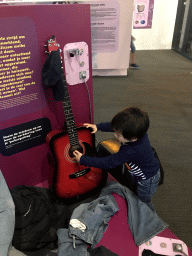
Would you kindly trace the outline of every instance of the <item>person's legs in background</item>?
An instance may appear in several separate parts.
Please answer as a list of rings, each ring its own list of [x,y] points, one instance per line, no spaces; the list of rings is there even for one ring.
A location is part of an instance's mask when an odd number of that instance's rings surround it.
[[[133,68],[139,68],[139,66],[135,64],[135,54],[134,54],[136,49],[134,43],[133,44],[133,39],[131,36],[131,46],[130,44],[131,49],[130,62],[130,67]]]

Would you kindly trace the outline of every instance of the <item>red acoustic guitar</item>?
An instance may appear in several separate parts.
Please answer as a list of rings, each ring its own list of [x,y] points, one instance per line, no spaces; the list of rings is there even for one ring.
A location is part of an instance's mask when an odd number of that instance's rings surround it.
[[[65,95],[63,101],[63,107],[66,121],[66,125],[67,131],[59,132],[59,133],[52,131],[47,137],[48,142],[55,161],[55,169],[52,188],[53,192],[58,199],[71,199],[82,195],[89,194],[97,188],[106,181],[106,175],[101,169],[95,168],[91,168],[83,166],[76,162],[73,158],[73,151],[76,150],[80,151],[84,155],[91,156],[95,156],[95,151],[93,147],[94,143],[94,137],[91,133],[91,130],[84,127],[76,127],[73,114],[68,91],[63,71],[61,71],[62,75],[63,86],[65,86]],[[59,47],[54,36],[52,36],[48,41],[48,50],[49,54],[53,51],[58,51]],[[57,56],[59,56],[61,64],[61,69],[63,70],[62,63],[61,53]]]

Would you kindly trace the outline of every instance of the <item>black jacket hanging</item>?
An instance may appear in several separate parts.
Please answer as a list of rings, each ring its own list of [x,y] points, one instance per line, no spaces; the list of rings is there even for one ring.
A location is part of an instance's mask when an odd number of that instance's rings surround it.
[[[48,87],[52,87],[53,95],[54,95],[54,99],[57,101],[63,100],[65,93],[64,83],[67,83],[64,81],[62,81],[62,76],[63,71],[61,68],[61,64],[60,53],[59,49],[56,51],[52,51],[48,57],[47,58],[43,66],[42,71],[42,81],[43,85]]]
[[[92,249],[93,248],[88,248],[88,253],[89,251],[90,256],[119,256],[115,253],[114,253],[105,247],[101,245],[102,246]]]

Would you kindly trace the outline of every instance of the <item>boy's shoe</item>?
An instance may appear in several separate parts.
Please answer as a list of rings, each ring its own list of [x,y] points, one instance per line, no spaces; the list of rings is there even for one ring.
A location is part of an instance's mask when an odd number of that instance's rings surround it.
[[[135,64],[130,64],[130,67],[133,68],[139,68],[139,66]]]

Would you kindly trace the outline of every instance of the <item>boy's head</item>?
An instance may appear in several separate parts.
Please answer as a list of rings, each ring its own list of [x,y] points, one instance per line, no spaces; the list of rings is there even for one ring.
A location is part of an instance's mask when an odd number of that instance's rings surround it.
[[[134,107],[129,107],[125,109],[116,114],[113,118],[111,122],[111,126],[114,131],[119,134],[119,133],[122,134],[125,139],[129,141],[133,141],[136,139],[140,139],[145,135],[148,130],[150,122],[149,123],[149,118],[147,112],[146,112]]]

